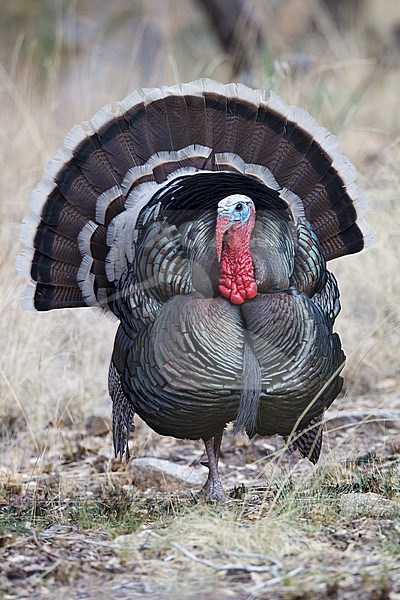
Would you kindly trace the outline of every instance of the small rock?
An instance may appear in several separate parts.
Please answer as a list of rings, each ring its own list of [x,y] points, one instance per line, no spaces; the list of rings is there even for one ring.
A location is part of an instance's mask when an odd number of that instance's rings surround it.
[[[169,487],[178,481],[180,485],[184,484],[188,486],[199,485],[204,485],[208,470],[206,467],[198,466],[196,468],[179,464],[163,459],[159,459],[152,457],[145,457],[143,458],[132,459],[129,465],[129,469],[133,476],[134,482],[137,486],[147,488],[151,487],[162,491],[172,489]]]
[[[98,454],[103,446],[103,441],[101,437],[97,436],[87,436],[78,441],[79,448],[83,450],[87,453]]]
[[[111,420],[97,415],[91,415],[86,421],[86,428],[89,435],[96,436],[102,436],[106,435],[111,431],[112,427]]]
[[[126,534],[118,536],[114,539],[113,544],[116,550],[121,553],[135,550],[140,547],[140,541],[137,534],[133,533],[134,534]]]
[[[11,545],[15,538],[14,535],[10,534],[7,533],[7,534],[0,535],[0,548],[2,547],[6,547],[10,545]]]
[[[383,379],[376,384],[376,388],[381,391],[389,391],[394,390],[396,389],[398,385],[398,381],[394,378],[390,377]]]
[[[27,577],[28,575],[24,569],[20,568],[16,567],[18,568],[12,568],[8,569],[5,573],[7,578],[11,580],[21,580]]]
[[[363,516],[380,517],[387,515],[396,507],[396,503],[391,500],[387,499],[380,495],[372,492],[367,493],[363,493],[351,492],[353,493],[343,494],[340,498],[340,510],[349,516],[354,518]]]
[[[132,553],[138,550],[140,551],[149,546],[150,542],[150,538],[159,537],[150,529],[143,529],[140,531],[135,533],[125,534],[116,537],[113,541],[113,545],[118,554],[127,554]]]
[[[54,524],[44,530],[39,534],[41,538],[50,537],[56,535],[64,535],[69,534],[73,532],[73,527],[69,525]]]

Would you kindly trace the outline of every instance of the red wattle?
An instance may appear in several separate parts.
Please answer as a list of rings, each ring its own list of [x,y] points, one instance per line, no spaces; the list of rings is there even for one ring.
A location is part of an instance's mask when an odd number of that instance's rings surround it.
[[[222,296],[223,295],[225,297],[230,298],[230,296],[231,292],[229,288],[221,284],[219,286],[219,290]]]
[[[246,300],[254,298],[257,293],[257,285],[254,279],[254,270],[250,250],[241,248],[232,248],[227,241],[223,250],[221,258],[221,270],[219,282],[219,290],[221,295],[229,299],[234,304],[241,304]]]
[[[253,206],[251,209],[251,215],[247,223],[243,224],[238,223],[230,224],[229,216],[218,216],[216,224],[216,249],[221,268],[219,282],[219,291],[221,295],[229,299],[233,304],[240,305],[246,300],[254,298],[257,293],[257,285],[254,278],[254,270],[252,258],[250,250],[250,235],[255,223],[255,211]],[[224,234],[227,238],[224,242]]]
[[[230,296],[230,299],[233,304],[239,305],[243,303],[244,303],[245,299],[238,293],[232,292]]]
[[[257,284],[254,282],[256,281],[251,281],[246,290],[246,293],[247,299],[251,299],[255,297],[257,293]]]

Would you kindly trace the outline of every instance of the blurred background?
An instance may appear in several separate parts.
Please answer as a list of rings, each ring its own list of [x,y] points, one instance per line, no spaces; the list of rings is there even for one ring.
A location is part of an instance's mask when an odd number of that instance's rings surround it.
[[[396,86],[400,55],[400,9],[397,0],[205,0],[28,0],[3,0],[0,26],[4,87],[10,91],[6,76],[22,85],[21,75],[25,75],[25,87],[18,91],[53,95],[52,102],[45,105],[49,114],[63,115],[68,109],[68,116],[79,119],[102,104],[123,97],[135,88],[169,84],[205,76],[223,81],[238,80],[254,87],[271,88],[285,95],[288,102],[300,102],[338,132],[358,108],[359,118],[353,126],[367,123],[367,107],[361,100],[368,93],[369,97],[383,86]],[[393,87],[392,104],[382,117],[387,133],[398,125],[397,99]]]
[[[17,469],[33,449],[36,453],[48,443],[41,435],[44,427],[81,426],[95,416],[110,417],[111,408],[106,387],[108,364],[116,326],[87,309],[46,314],[25,313],[17,301],[24,287],[13,266],[19,247],[19,223],[27,211],[30,192],[41,177],[45,163],[74,124],[88,118],[103,105],[120,99],[136,88],[172,84],[205,76],[225,82],[233,80],[279,93],[286,102],[306,108],[322,124],[338,136],[343,152],[351,158],[359,172],[359,184],[367,190],[370,201],[368,219],[378,233],[374,247],[361,255],[340,259],[331,264],[341,286],[343,310],[336,324],[348,356],[345,391],[335,406],[399,407],[399,284],[398,265],[400,245],[399,173],[400,155],[400,6],[398,0],[82,0],[2,0],[0,23],[0,165],[1,290],[0,307],[1,364],[0,369],[0,436],[7,459]]]

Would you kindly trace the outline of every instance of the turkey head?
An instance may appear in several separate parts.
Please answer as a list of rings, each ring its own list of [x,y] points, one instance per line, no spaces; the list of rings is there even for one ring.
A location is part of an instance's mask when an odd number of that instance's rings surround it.
[[[240,305],[246,300],[253,298],[257,292],[257,287],[254,277],[254,270],[250,247],[250,237],[255,224],[256,213],[254,203],[250,198],[240,194],[227,197],[218,203],[218,212],[216,226],[216,248],[218,259],[221,265],[221,271],[219,281],[219,290],[222,296],[229,298],[232,303]]]

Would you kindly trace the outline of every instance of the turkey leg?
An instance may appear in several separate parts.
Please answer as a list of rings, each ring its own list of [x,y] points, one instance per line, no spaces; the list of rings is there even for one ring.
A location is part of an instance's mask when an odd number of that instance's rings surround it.
[[[220,447],[223,435],[223,431],[221,431],[212,438],[204,440],[208,461],[209,474],[206,482],[200,493],[206,500],[217,503],[218,502],[224,502],[230,500],[223,489],[218,469],[218,463],[220,452]]]

